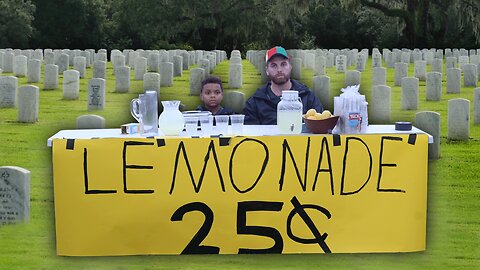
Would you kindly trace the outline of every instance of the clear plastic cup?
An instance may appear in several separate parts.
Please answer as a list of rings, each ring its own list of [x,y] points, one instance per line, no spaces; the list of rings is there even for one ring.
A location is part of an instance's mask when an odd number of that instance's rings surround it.
[[[244,118],[245,116],[242,114],[236,114],[234,115],[230,115],[230,120],[231,124],[232,134],[237,135],[241,135],[243,134]]]
[[[213,122],[214,116],[212,115],[203,115],[205,116],[200,116],[199,119],[203,136],[207,137],[211,135],[212,135],[213,129]]]
[[[229,115],[215,115],[216,133],[224,135],[227,134],[228,130],[229,119]]]
[[[194,136],[198,135],[197,133],[197,129],[199,118],[200,117],[194,116],[188,116],[190,117],[185,117],[185,125],[186,135],[189,136]]]

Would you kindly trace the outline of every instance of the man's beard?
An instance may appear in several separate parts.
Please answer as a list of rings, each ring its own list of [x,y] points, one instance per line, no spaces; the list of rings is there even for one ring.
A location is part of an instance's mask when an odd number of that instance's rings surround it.
[[[269,77],[271,81],[277,85],[282,85],[286,83],[290,80],[290,76],[285,74],[283,76],[279,77],[270,75]]]

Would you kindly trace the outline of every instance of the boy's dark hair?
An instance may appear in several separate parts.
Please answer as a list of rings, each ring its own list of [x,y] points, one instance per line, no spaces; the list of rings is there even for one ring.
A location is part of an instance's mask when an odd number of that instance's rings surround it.
[[[222,92],[224,91],[223,88],[222,82],[220,78],[212,76],[207,76],[201,83],[201,93],[203,90],[203,88],[205,84],[213,83],[215,84],[219,84]]]

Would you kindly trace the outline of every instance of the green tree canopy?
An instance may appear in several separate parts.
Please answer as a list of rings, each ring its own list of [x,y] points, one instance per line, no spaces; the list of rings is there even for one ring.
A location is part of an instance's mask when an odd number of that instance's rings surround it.
[[[35,10],[35,5],[28,0],[2,0],[0,3],[0,47],[27,48],[33,31],[31,23],[34,19],[33,14]]]

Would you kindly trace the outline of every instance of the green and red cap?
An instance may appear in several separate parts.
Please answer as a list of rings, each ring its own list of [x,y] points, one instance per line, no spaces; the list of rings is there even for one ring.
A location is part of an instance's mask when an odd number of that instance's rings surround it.
[[[279,46],[277,46],[268,50],[266,54],[266,62],[267,62],[273,57],[277,55],[279,55],[284,57],[288,59],[289,59],[288,55],[286,51],[283,47]]]

